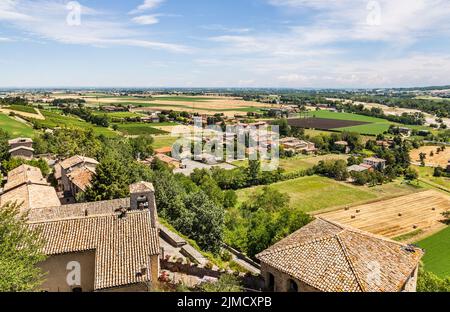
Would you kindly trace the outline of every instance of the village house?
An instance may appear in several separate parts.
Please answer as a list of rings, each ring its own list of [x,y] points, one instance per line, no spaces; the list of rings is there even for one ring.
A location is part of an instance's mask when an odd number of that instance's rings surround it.
[[[286,151],[291,151],[295,153],[301,153],[308,154],[315,153],[317,150],[314,143],[303,140],[298,139],[294,137],[288,137],[286,138],[280,139],[280,144],[285,150]]]
[[[41,288],[45,291],[56,292],[106,292],[149,291],[155,288],[159,275],[159,257],[160,249],[158,233],[158,221],[153,184],[145,182],[140,182],[130,186],[130,197],[121,199],[89,203],[50,207],[32,210],[29,215],[29,224],[31,228],[39,230],[39,234],[44,242],[43,251],[47,256],[46,260],[38,265],[47,274]]]
[[[154,150],[155,154],[164,154],[170,156],[172,152],[172,147],[170,146],[165,147],[159,148]]]
[[[32,139],[28,138],[15,138],[17,139],[10,140],[8,141],[9,147],[9,154],[13,157],[21,158],[27,160],[29,160],[33,158],[34,154],[33,143]]]
[[[157,159],[162,162],[169,166],[172,169],[178,169],[182,168],[182,164],[180,161],[165,154],[160,154],[162,153],[158,154],[155,154],[154,156],[147,159],[141,162],[142,163],[147,165],[151,165],[154,160]]]
[[[101,108],[100,109],[106,112],[123,112],[128,111],[128,107],[120,106],[110,106],[104,105],[106,106],[101,106]]]
[[[377,140],[376,143],[376,145],[382,147],[387,148],[391,147],[394,143],[394,141],[392,140]]]
[[[340,151],[346,154],[350,153],[350,149],[349,145],[347,141],[336,141],[334,144]]]
[[[52,205],[57,206],[61,204],[54,188],[50,186],[50,185],[43,176],[39,168],[34,167],[27,165],[22,165],[8,172],[7,182],[4,187],[3,192],[0,197],[0,207],[9,204],[19,203],[21,211],[27,211],[31,209],[36,209]]]
[[[256,256],[261,262],[261,272],[268,290],[279,292],[414,292],[416,288],[419,262],[424,253],[421,249],[390,240],[385,238],[320,218],[319,218],[262,252]]]
[[[399,127],[398,129],[400,134],[407,135],[405,136],[410,136],[412,132],[413,131],[409,128],[405,127]]]
[[[152,113],[152,114],[148,116],[142,117],[139,119],[143,122],[150,123],[158,123],[160,122],[160,118],[157,113]]]
[[[380,158],[372,157],[368,157],[370,158],[366,158],[363,160],[363,164],[368,165],[372,167],[377,170],[384,170],[386,166],[386,160]]]
[[[63,192],[65,198],[75,198],[77,194],[86,190],[90,185],[91,180],[95,173],[96,166],[99,164],[95,159],[87,157],[76,155],[58,163],[55,166],[55,172],[54,177],[58,184],[58,190]]]
[[[364,164],[356,165],[357,164],[347,167],[347,171],[350,172],[358,172],[373,171],[373,170],[372,166]]]

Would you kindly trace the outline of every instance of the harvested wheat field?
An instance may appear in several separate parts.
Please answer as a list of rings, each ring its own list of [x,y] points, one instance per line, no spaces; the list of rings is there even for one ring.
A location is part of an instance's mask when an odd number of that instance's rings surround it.
[[[419,148],[412,150],[410,154],[411,161],[419,163],[420,161],[420,153],[425,153],[426,155],[425,164],[428,166],[440,166],[446,168],[450,160],[450,147],[445,148],[445,150],[437,153],[437,149],[441,146],[423,146]],[[433,152],[433,156],[429,155]]]
[[[355,227],[362,230],[392,238],[397,238],[414,232],[419,234],[432,233],[445,225],[441,222],[443,218],[442,213],[450,208],[450,196],[444,194],[433,190],[431,190],[386,200],[380,201],[369,204],[343,209],[327,213],[319,214],[318,216]]]

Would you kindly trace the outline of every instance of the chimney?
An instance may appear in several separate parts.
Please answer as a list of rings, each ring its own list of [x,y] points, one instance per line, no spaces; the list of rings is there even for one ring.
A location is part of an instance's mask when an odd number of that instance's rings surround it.
[[[150,211],[152,227],[157,228],[157,212],[154,192],[154,188],[152,183],[142,181],[134,184],[130,185],[130,210],[142,210],[147,209]]]

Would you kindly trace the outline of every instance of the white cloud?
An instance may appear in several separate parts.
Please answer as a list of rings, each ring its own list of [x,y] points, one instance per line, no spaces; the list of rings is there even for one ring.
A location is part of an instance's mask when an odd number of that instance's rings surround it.
[[[138,24],[143,25],[151,25],[159,23],[158,15],[141,15],[143,16],[138,16],[133,18],[132,21]]]
[[[135,14],[137,13],[146,11],[151,10],[161,5],[166,0],[146,0],[134,10],[129,13],[131,14]]]
[[[215,31],[219,31],[231,33],[247,33],[253,30],[251,29],[253,28],[237,27],[229,27],[219,24],[215,24],[211,25],[202,25],[201,28],[206,30]]]
[[[436,35],[438,33],[450,34],[450,2],[446,0],[378,0],[374,1],[350,0],[335,1],[319,0],[268,0],[269,4],[279,7],[294,10],[315,9],[310,14],[314,14],[316,22],[303,27],[304,32],[308,33],[308,37],[320,36],[330,42],[350,40],[375,41],[381,41],[399,44],[410,44],[419,38]],[[375,25],[368,23],[368,18],[375,15],[379,17],[380,23]]]
[[[46,39],[68,44],[78,44],[105,47],[118,45],[167,50],[173,52],[187,52],[191,49],[183,45],[162,42],[146,39],[146,34],[134,29],[123,23],[119,22],[113,17],[107,16],[87,7],[82,7],[81,22],[79,26],[72,26],[68,24],[66,20],[69,12],[64,1],[37,0],[35,1],[18,1],[6,0],[7,2],[1,4],[0,9],[0,21],[5,21],[23,31],[24,33],[37,35],[40,39]],[[15,16],[14,20],[10,16]],[[147,22],[151,21],[147,18]]]

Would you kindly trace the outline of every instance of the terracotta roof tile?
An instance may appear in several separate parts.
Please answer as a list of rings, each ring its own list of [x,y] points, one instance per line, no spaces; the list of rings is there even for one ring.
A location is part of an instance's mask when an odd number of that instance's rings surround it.
[[[336,292],[381,291],[400,291],[410,275],[417,266],[423,254],[422,250],[395,242],[385,238],[361,231],[323,219],[318,219],[257,255],[260,261],[305,283],[319,290]]]
[[[77,165],[84,162],[87,163],[97,165],[98,163],[98,161],[92,158],[76,155],[67,159],[66,159],[60,163],[60,164],[63,169],[67,169]]]
[[[95,170],[91,169],[88,167],[83,167],[74,170],[67,174],[69,180],[81,190],[84,191],[91,185],[91,180],[95,173]]]
[[[31,227],[39,230],[41,236],[45,242],[44,253],[48,255],[56,255],[91,250],[95,250],[95,290],[117,287],[137,283],[151,281],[151,263],[150,256],[159,254],[159,241],[157,228],[151,227],[150,212],[146,211],[127,212],[126,218],[119,218],[116,214],[104,215],[98,215],[78,218],[30,223]],[[143,268],[146,268],[146,274],[139,274]]]

